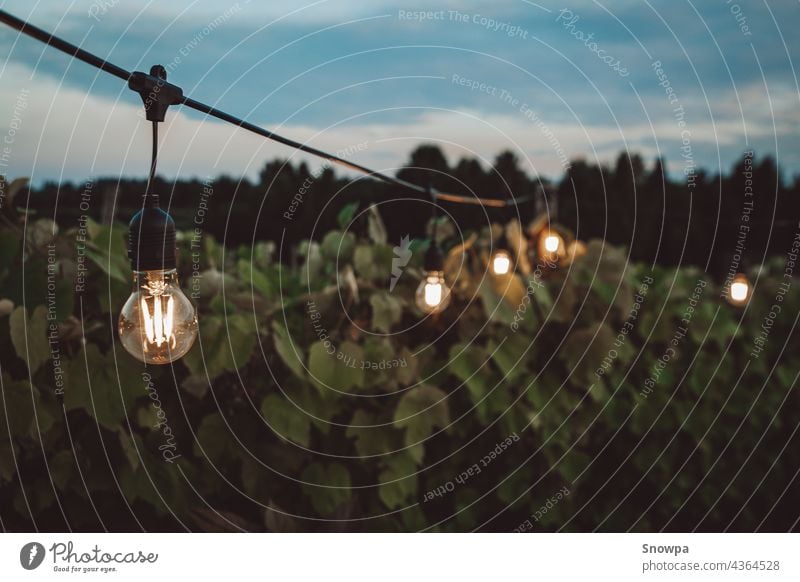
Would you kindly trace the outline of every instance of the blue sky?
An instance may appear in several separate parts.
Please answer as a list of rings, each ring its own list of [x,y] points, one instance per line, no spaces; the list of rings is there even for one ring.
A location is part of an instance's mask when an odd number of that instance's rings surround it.
[[[701,2],[637,0],[554,2],[451,2],[329,1],[227,2],[200,1],[140,2],[104,0],[68,2],[17,0],[3,2],[3,8],[126,68],[146,71],[154,63],[164,64],[187,94],[316,146],[334,150],[365,144],[353,159],[390,171],[404,162],[417,142],[438,142],[452,160],[467,154],[489,161],[503,148],[515,151],[531,174],[560,175],[565,158],[607,162],[625,148],[642,153],[649,161],[661,154],[675,177],[691,162],[712,172],[728,168],[747,148],[777,156],[785,176],[800,172],[800,100],[794,63],[800,55],[795,29],[800,23],[800,3],[794,1],[708,0]],[[119,81],[3,28],[0,100],[5,116],[0,131],[13,131],[8,174],[32,176],[35,181],[146,174],[149,131],[140,115],[138,97]],[[192,112],[173,108],[164,131],[160,171],[164,176],[256,175],[266,160],[293,152]]]

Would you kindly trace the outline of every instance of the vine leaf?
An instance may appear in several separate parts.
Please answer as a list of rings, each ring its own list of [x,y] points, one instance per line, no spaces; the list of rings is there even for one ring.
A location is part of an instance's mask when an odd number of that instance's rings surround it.
[[[446,400],[447,396],[441,389],[428,385],[421,385],[406,392],[398,403],[394,416],[394,426],[398,428],[405,428],[405,444],[410,447],[419,443],[428,437],[433,431],[435,427],[446,427],[450,421],[449,407]]]
[[[326,516],[330,515],[339,507],[351,499],[351,479],[348,470],[342,465],[338,463],[332,463],[326,466],[321,463],[313,462],[302,472],[303,489],[309,497],[314,508],[321,515]]]
[[[31,431],[35,416],[35,409],[39,404],[39,393],[37,389],[26,381],[12,381],[7,377],[3,377],[2,399],[0,399],[0,438],[4,438],[10,435],[16,437],[28,435]]]
[[[47,336],[48,325],[47,320],[47,311],[45,306],[41,305],[35,308],[29,319],[25,307],[19,306],[11,314],[9,324],[12,343],[18,356],[26,362],[31,376],[35,373],[43,363],[49,359],[50,351]]]
[[[64,404],[67,410],[84,409],[102,425],[111,430],[115,431],[128,412],[133,412],[133,404],[137,398],[147,395],[146,386],[139,373],[144,368],[139,368],[139,364],[131,358],[123,355],[116,359],[113,349],[103,355],[95,344],[87,344],[81,352],[69,364],[64,398]]]
[[[367,229],[369,238],[374,242],[378,244],[386,244],[388,240],[388,237],[385,225],[375,205],[371,205],[367,217]]]
[[[402,304],[400,300],[386,292],[374,293],[370,298],[370,303],[372,307],[372,326],[374,330],[389,333],[393,325],[399,323],[402,317]]]
[[[402,453],[393,455],[386,460],[386,469],[379,474],[379,497],[390,510],[411,503],[416,495],[418,485],[418,479],[416,473],[415,459],[407,454]]]
[[[200,319],[200,338],[183,360],[193,376],[215,378],[224,372],[237,370],[247,363],[256,343],[255,324],[252,317],[237,313],[228,316],[224,319],[218,316],[209,315]]]
[[[310,442],[310,433],[311,423],[310,418],[306,412],[279,395],[270,393],[263,401],[261,407],[261,412],[274,432],[280,437],[297,443],[307,448]]]
[[[300,379],[305,379],[305,371],[303,363],[303,355],[302,348],[293,342],[291,337],[285,326],[277,320],[273,322],[274,340],[275,348],[281,359],[292,372]]]
[[[310,347],[308,367],[315,384],[323,391],[332,390],[343,392],[348,392],[357,387],[362,387],[364,383],[364,370],[362,366],[364,359],[363,348],[352,342],[343,342],[338,348],[331,342],[318,341]]]

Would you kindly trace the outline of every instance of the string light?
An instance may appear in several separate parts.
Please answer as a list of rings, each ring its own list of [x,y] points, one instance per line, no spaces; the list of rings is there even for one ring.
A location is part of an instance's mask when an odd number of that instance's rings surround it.
[[[197,336],[198,326],[195,308],[179,287],[175,268],[170,270],[134,271],[134,290],[123,307],[119,319],[118,327],[121,342],[126,351],[141,361],[151,364],[167,364],[185,355],[193,345]]]
[[[449,305],[451,298],[451,290],[445,282],[442,251],[433,239],[425,257],[423,279],[418,286],[415,296],[416,304],[421,311],[429,314],[441,312]]]
[[[121,344],[132,356],[148,364],[167,364],[184,356],[192,348],[198,333],[198,323],[195,308],[180,288],[177,274],[176,227],[172,217],[160,208],[158,195],[153,191],[156,171],[158,148],[158,123],[163,122],[168,107],[179,99],[180,95],[166,86],[166,72],[163,67],[153,66],[149,76],[133,78],[128,84],[142,96],[148,120],[152,122],[152,160],[142,208],[132,219],[129,225],[128,254],[133,269],[133,290],[120,312],[118,327]]]
[[[742,273],[738,273],[732,280],[728,292],[728,300],[730,304],[738,307],[744,305],[749,301],[752,291],[752,287],[746,275]]]
[[[492,272],[496,275],[505,275],[509,273],[511,269],[512,262],[510,254],[507,250],[501,249],[494,253],[491,263]]]
[[[566,256],[564,241],[562,236],[557,232],[550,228],[544,228],[539,236],[538,253],[540,259],[552,262],[558,262]]]
[[[550,234],[545,237],[544,242],[544,246],[546,251],[550,253],[555,253],[559,250],[560,244],[560,240],[558,236],[553,234]]]

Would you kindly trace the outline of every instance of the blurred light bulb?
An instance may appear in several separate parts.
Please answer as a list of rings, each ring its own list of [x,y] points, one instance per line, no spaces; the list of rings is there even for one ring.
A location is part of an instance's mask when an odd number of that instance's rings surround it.
[[[510,271],[511,265],[511,258],[508,252],[504,250],[499,250],[494,255],[492,261],[492,270],[495,275],[505,275]]]
[[[442,311],[449,305],[450,299],[450,289],[445,283],[443,272],[439,271],[426,272],[425,278],[421,282],[416,292],[416,304],[424,313],[434,313]]]
[[[740,273],[735,276],[732,281],[729,290],[729,302],[734,305],[742,305],[748,301],[750,294],[750,284],[745,275]]]
[[[551,253],[555,253],[559,250],[560,242],[560,237],[553,234],[551,234],[545,237],[544,244],[545,250]]]
[[[537,243],[537,252],[539,260],[555,263],[562,263],[566,258],[565,245],[564,240],[558,232],[549,228],[545,228],[540,234]]]
[[[134,290],[123,307],[120,315],[118,327],[121,343],[130,354],[139,360],[151,364],[167,364],[185,355],[193,345],[198,333],[198,326],[195,308],[179,287],[176,269],[169,270],[134,271]]]

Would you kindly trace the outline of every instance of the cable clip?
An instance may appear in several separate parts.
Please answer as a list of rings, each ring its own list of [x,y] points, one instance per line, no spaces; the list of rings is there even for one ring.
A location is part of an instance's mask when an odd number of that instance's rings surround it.
[[[130,89],[139,93],[143,101],[147,120],[154,122],[163,122],[168,106],[178,104],[183,101],[183,93],[181,88],[166,81],[167,74],[165,68],[160,65],[154,65],[151,69],[149,75],[142,72],[133,72],[127,82]]]

